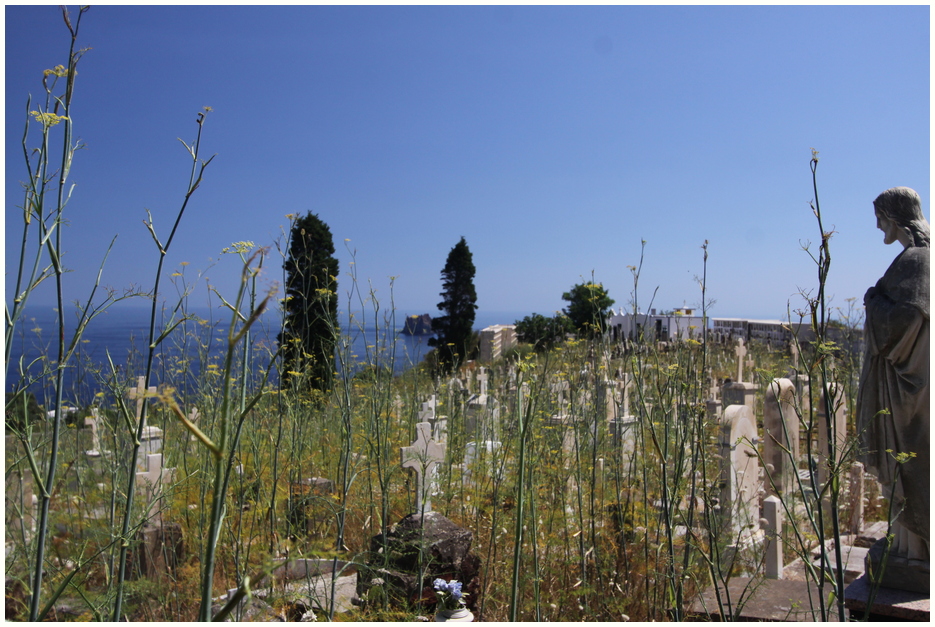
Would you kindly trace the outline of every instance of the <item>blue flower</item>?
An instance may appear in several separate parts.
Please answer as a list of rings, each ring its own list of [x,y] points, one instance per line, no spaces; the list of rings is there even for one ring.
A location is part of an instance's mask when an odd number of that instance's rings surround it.
[[[464,604],[463,596],[466,596],[462,589],[462,583],[458,581],[448,581],[438,578],[433,581],[433,586],[437,595],[440,609],[455,609]]]

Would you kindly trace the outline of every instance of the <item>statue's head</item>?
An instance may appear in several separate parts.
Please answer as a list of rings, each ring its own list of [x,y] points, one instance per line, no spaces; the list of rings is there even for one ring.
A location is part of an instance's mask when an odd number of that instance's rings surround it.
[[[921,210],[921,200],[918,194],[913,189],[906,187],[895,187],[882,192],[874,201],[874,207],[877,214],[893,222],[901,230],[909,236],[913,246],[930,247],[930,227]]]

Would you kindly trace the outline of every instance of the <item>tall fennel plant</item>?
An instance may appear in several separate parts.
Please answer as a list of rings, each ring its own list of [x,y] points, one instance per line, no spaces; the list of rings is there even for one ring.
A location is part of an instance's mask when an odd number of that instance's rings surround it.
[[[821,498],[828,496],[831,530],[835,545],[840,547],[840,522],[839,517],[840,475],[838,441],[834,420],[837,394],[833,383],[829,363],[833,350],[833,344],[828,335],[830,312],[826,294],[826,286],[831,264],[830,242],[833,232],[824,229],[819,200],[817,180],[818,151],[813,149],[810,163],[814,200],[810,205],[817,222],[821,238],[817,256],[806,248],[816,265],[818,272],[818,293],[813,297],[806,295],[811,327],[815,335],[815,362],[809,369],[809,389],[815,369],[821,386],[821,399],[828,442],[827,447],[828,481],[823,487],[816,484],[816,473],[812,473],[811,479],[814,491]],[[832,569],[831,583],[839,620],[845,621],[843,566],[841,551],[835,551],[835,563]],[[815,509],[817,521],[815,525],[820,545],[822,567],[829,563],[824,535],[825,524],[823,508],[818,505]],[[817,583],[821,601],[822,619],[826,618],[823,592],[825,577],[819,577]]]
[[[45,361],[41,374],[31,375],[22,360],[18,366],[20,380],[5,404],[8,411],[18,402],[26,410],[26,388],[33,382],[50,381],[53,392],[53,414],[47,457],[33,446],[30,422],[25,415],[21,425],[7,425],[23,446],[24,456],[36,484],[39,512],[35,537],[35,551],[27,560],[30,574],[29,621],[42,620],[64,587],[87,562],[79,562],[66,577],[64,581],[42,607],[44,573],[52,566],[46,560],[49,513],[58,471],[63,422],[64,374],[90,321],[114,301],[121,299],[109,291],[100,302],[96,301],[104,264],[102,262],[87,301],[78,307],[77,327],[70,340],[66,343],[64,284],[63,237],[64,213],[74,188],[67,185],[75,153],[82,146],[73,139],[72,103],[78,62],[87,50],[76,48],[81,20],[88,7],[82,7],[75,20],[64,6],[61,14],[71,38],[67,63],[45,71],[43,77],[44,101],[34,109],[31,97],[27,102],[27,119],[21,143],[28,179],[24,184],[23,225],[13,302],[5,304],[5,377],[9,372],[13,339],[29,299],[42,283],[51,280],[55,292],[57,341],[54,368]],[[41,126],[41,139],[39,148],[30,148],[30,128],[33,121]],[[57,158],[54,153],[53,136],[61,130],[61,152]],[[55,94],[60,79],[64,79],[64,94]],[[29,244],[31,237],[36,237],[34,246]]]
[[[161,282],[165,260],[191,198],[202,182],[205,169],[215,156],[204,160],[200,158],[201,140],[207,113],[211,111],[210,107],[206,107],[198,114],[197,121],[198,129],[195,141],[190,145],[181,140],[192,160],[191,171],[186,193],[168,237],[163,244],[157,234],[151,214],[145,224],[157,247],[159,255],[152,293],[149,295],[151,302],[147,351],[144,376],[143,389],[148,389],[152,379],[155,356],[159,346],[183,320],[170,320],[157,336],[156,327]],[[118,572],[116,580],[116,595],[112,620],[117,621],[121,619],[127,563],[127,554],[131,541],[130,535],[135,486],[135,472],[128,473],[122,528],[120,532],[120,550],[118,560]],[[138,424],[134,426],[135,436],[130,459],[135,460],[139,452],[147,415],[148,404],[144,403]]]
[[[267,392],[265,383],[277,357],[276,353],[271,357],[264,379],[257,391],[249,400],[242,396],[241,390],[234,390],[235,357],[240,343],[247,335],[252,325],[261,317],[274,293],[269,294],[245,316],[241,309],[257,270],[249,263],[255,258],[262,257],[262,252],[256,252],[244,265],[240,287],[233,303],[226,303],[232,314],[222,372],[223,387],[215,443],[190,423],[176,406],[172,408],[183,423],[210,451],[213,457],[214,469],[212,489],[211,514],[202,563],[201,602],[198,615],[200,621],[212,621],[211,613],[213,582],[217,558],[217,546],[226,513],[226,499],[244,424],[254,407]],[[244,577],[240,584],[238,592],[222,610],[221,614],[229,613],[249,591],[249,577]]]

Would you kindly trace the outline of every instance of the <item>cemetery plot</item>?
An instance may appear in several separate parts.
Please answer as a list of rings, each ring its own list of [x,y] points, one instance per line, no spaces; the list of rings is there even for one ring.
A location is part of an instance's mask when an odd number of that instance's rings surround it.
[[[824,433],[818,398],[813,431],[803,429],[806,403],[794,378],[763,379],[763,372],[785,372],[787,357],[770,365],[760,346],[739,344],[720,347],[705,368],[679,352],[698,349],[671,345],[650,360],[635,353],[614,358],[568,349],[562,362],[523,369],[510,364],[471,367],[428,385],[385,389],[378,405],[365,385],[349,388],[352,404],[342,413],[278,399],[259,408],[244,421],[241,448],[231,462],[224,538],[240,562],[225,571],[227,594],[214,594],[215,612],[236,595],[237,582],[250,575],[255,598],[237,607],[235,618],[318,617],[341,611],[365,618],[396,610],[427,616],[434,611],[433,577],[464,581],[475,616],[484,619],[508,619],[508,610],[492,600],[510,598],[512,572],[519,567],[520,619],[535,618],[533,580],[554,606],[539,605],[541,620],[611,620],[610,606],[631,617],[662,619],[675,611],[666,605],[676,581],[682,587],[681,617],[704,614],[741,582],[755,582],[763,591],[749,596],[745,618],[810,615],[785,610],[784,589],[807,599],[808,572],[830,572],[838,550],[828,544],[803,546],[797,538],[816,533],[807,517],[822,507],[815,495],[833,467],[845,478],[840,509],[848,534],[841,544],[849,583],[863,576],[859,534],[881,509],[879,500],[865,498],[867,476],[841,452],[848,444],[847,399],[837,391],[832,436]],[[144,403],[150,403],[136,460],[128,460],[130,435],[114,438],[114,414],[90,413],[76,430],[67,489],[84,498],[88,529],[106,529],[111,485],[126,485],[126,476],[110,477],[118,466],[136,473],[137,516],[129,559],[130,580],[155,583],[180,577],[198,553],[204,534],[197,524],[210,503],[197,486],[210,451],[157,401],[160,388],[137,383],[124,393],[139,420]],[[8,472],[7,538],[30,537],[36,515],[29,508],[37,488],[24,469]],[[185,416],[211,439],[218,431],[210,410],[200,417],[189,402]],[[709,581],[708,559],[715,565],[716,587],[696,589],[686,581]],[[682,370],[688,362],[698,364],[690,384]],[[752,379],[751,357],[762,384],[741,380]],[[836,446],[834,457],[821,456],[830,442]],[[94,570],[100,578],[107,563],[98,559]],[[77,534],[65,522],[61,538]],[[597,594],[599,576],[610,587]],[[521,477],[519,451],[527,455]]]

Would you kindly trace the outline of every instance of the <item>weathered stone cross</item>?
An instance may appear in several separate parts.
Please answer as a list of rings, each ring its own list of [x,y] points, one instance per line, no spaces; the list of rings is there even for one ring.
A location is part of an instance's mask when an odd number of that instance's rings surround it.
[[[629,404],[629,392],[634,382],[631,375],[625,373],[623,374],[622,416],[625,417],[630,415]]]
[[[84,425],[89,428],[90,426],[92,438],[92,449],[84,452],[88,457],[99,457],[102,453],[102,448],[100,442],[98,430],[98,415],[96,409],[92,409],[92,416],[87,416],[84,420]]]
[[[739,337],[735,351],[738,359],[738,367],[737,382],[743,382],[743,359],[746,355],[748,351],[744,344],[744,340]]]
[[[146,460],[146,466],[147,468],[145,472],[137,472],[137,477],[151,486],[157,485],[161,479],[163,474],[163,458],[162,454],[148,454]]]
[[[484,368],[480,368],[480,372],[477,377],[479,384],[480,388],[479,395],[487,395],[487,388],[488,374]]]
[[[416,424],[417,435],[416,439],[411,446],[401,447],[402,468],[411,468],[416,472],[416,486],[417,506],[424,512],[432,512],[430,499],[426,492],[426,484],[427,478],[439,463],[445,459],[445,445],[435,441],[432,436],[432,424],[425,422]]]
[[[146,502],[144,506],[148,508],[153,505],[156,500],[162,497],[164,487],[172,481],[174,469],[163,469],[163,454],[148,454],[146,458],[146,471],[137,471],[136,476],[140,483],[139,487],[143,492]],[[157,521],[161,520],[161,506],[156,506],[152,517]]]
[[[188,416],[188,420],[194,424],[200,416],[199,410],[197,408],[193,408]],[[198,441],[198,439],[193,433],[190,437],[191,441]]]
[[[156,386],[150,386],[146,392],[140,392],[143,388],[146,377],[140,376],[136,387],[130,388],[128,391],[128,398],[136,400],[136,418],[139,422],[142,414],[142,409],[145,398],[154,396],[158,391]]]
[[[709,372],[711,383],[711,387],[709,392],[710,396],[710,400],[716,401],[719,389],[718,381],[715,377],[711,376],[711,373]]]

